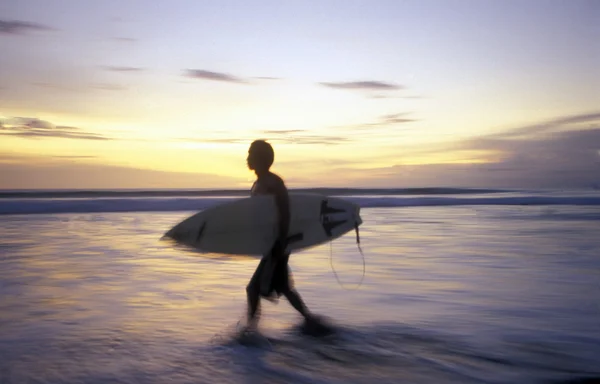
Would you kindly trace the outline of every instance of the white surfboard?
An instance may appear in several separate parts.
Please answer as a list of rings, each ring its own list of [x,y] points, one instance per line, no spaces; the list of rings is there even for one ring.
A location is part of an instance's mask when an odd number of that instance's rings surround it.
[[[182,244],[193,247],[204,252],[243,255],[263,255],[269,252],[275,242],[278,230],[277,211],[274,197],[269,194],[241,199],[211,207],[188,218],[171,228],[164,236]],[[289,193],[291,216],[288,237],[288,251],[296,250],[314,246],[331,241],[358,227],[362,223],[359,206],[343,199],[308,193]]]

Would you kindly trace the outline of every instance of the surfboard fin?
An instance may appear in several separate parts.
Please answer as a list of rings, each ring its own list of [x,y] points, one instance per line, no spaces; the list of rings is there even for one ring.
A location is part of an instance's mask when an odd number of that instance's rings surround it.
[[[346,220],[330,221],[329,222],[326,215],[325,217],[322,224],[324,229],[326,233],[329,237],[332,237],[332,229],[339,226],[346,222]]]
[[[346,212],[342,209],[339,209],[331,207],[328,205],[328,201],[327,200],[323,200],[321,204],[321,209],[320,214],[321,216],[332,213],[337,213]]]

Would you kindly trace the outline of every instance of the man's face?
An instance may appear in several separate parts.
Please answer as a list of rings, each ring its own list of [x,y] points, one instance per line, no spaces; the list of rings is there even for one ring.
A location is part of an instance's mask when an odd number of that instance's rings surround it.
[[[247,161],[247,165],[250,170],[254,170],[256,165],[255,152],[251,147],[248,152]]]

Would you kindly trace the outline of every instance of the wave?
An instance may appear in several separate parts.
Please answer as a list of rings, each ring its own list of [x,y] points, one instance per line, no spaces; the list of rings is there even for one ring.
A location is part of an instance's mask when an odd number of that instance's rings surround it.
[[[248,196],[249,189],[216,189],[194,190],[178,190],[8,190],[0,191],[0,199],[5,198],[81,198],[104,197],[209,197],[213,196],[226,197],[233,197]],[[445,188],[441,187],[421,188],[326,188],[290,188],[290,192],[307,193],[316,193],[326,195],[337,195],[341,196],[354,195],[434,195],[457,194],[476,194],[506,192],[511,192],[507,190],[466,188]]]
[[[163,197],[141,197],[137,198],[70,198],[50,199],[32,198],[0,199],[0,215],[17,214],[79,213],[122,212],[157,212],[180,211],[199,211],[220,203],[231,201],[241,197],[177,197],[173,198]],[[564,196],[525,195],[521,194],[509,196],[503,195],[493,196],[485,195],[466,197],[394,196],[340,196],[345,199],[354,202],[364,208],[416,207],[425,206],[464,206],[487,205],[562,205],[595,206],[600,205],[600,195]]]

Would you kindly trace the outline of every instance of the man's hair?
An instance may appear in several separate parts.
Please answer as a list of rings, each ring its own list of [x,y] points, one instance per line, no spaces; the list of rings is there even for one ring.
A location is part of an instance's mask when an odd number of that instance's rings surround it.
[[[250,149],[257,154],[257,156],[260,160],[262,166],[266,167],[267,169],[271,167],[274,161],[274,151],[270,143],[269,143],[264,140],[256,140],[251,143]]]

